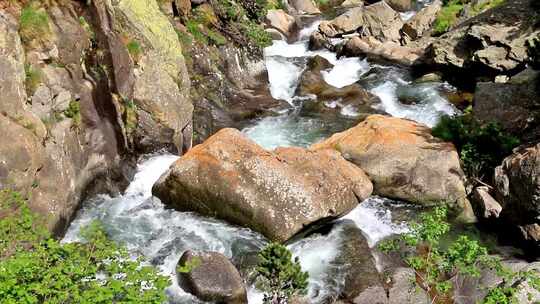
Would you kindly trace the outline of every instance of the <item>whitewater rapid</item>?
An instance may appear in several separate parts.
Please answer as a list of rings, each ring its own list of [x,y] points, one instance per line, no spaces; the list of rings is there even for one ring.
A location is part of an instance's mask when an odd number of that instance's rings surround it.
[[[264,51],[264,58],[269,78],[269,88],[273,97],[289,102],[292,109],[275,116],[262,118],[243,130],[246,135],[267,149],[272,149],[279,146],[308,146],[332,134],[343,130],[353,125],[358,114],[354,108],[343,108],[340,118],[332,120],[302,114],[299,110],[304,99],[295,95],[299,80],[306,67],[307,59],[317,55],[326,58],[334,67],[322,72],[324,81],[338,88],[358,83],[379,97],[380,101],[374,108],[394,116],[408,118],[432,126],[444,115],[458,112],[441,94],[439,90],[448,84],[440,83],[415,84],[408,75],[408,71],[400,68],[375,64],[361,58],[337,58],[336,54],[326,50],[312,51],[308,49],[308,37],[319,26],[316,22],[301,31],[299,41],[292,43],[276,41]],[[111,238],[125,245],[133,256],[143,255],[164,274],[171,277],[172,284],[167,290],[170,303],[202,303],[178,287],[175,267],[184,250],[217,251],[230,258],[237,266],[242,264],[241,258],[255,254],[269,242],[261,235],[248,229],[231,225],[219,220],[199,216],[193,213],[180,212],[167,208],[151,194],[152,186],[178,157],[170,154],[158,154],[145,157],[139,162],[135,176],[124,193],[118,196],[99,195],[86,201],[67,231],[63,242],[79,241],[79,230],[94,220],[101,221]],[[299,257],[302,268],[310,274],[308,293],[311,303],[320,303],[329,298],[337,298],[341,292],[346,274],[343,266],[335,263],[344,236],[339,225],[324,234],[316,233],[287,245],[295,257]],[[374,196],[369,198],[339,221],[353,222],[372,248],[385,237],[407,231],[406,222],[394,220],[394,210],[402,205],[388,199]],[[248,286],[249,304],[262,304],[262,294],[253,286]],[[404,104],[399,101],[403,96],[414,99],[413,104]],[[327,103],[328,107],[335,106],[338,101]],[[410,18],[411,14],[404,14],[402,18]]]

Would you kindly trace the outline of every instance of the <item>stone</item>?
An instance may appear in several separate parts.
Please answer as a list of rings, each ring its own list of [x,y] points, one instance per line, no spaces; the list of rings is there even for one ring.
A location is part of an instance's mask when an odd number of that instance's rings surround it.
[[[289,0],[290,5],[299,13],[302,14],[320,14],[321,12],[319,9],[312,0]]]
[[[217,303],[234,304],[247,304],[247,295],[245,286],[238,271],[227,257],[217,252],[196,252],[188,250],[183,253],[177,265],[186,267],[186,264],[191,266],[188,272],[177,272],[179,282],[184,289],[195,296],[204,301],[209,301]]]
[[[234,129],[222,129],[203,143],[193,148],[176,162],[171,167],[156,183],[152,192],[166,204],[181,211],[194,211],[204,215],[217,217],[235,224],[247,227],[262,234],[271,240],[283,242],[315,223],[319,224],[339,217],[350,211],[371,194],[373,186],[362,170],[348,162],[333,150],[313,151],[301,148],[279,148],[271,152],[265,150]]]
[[[442,7],[442,3],[440,0],[436,0],[421,10],[405,23],[401,29],[403,33],[413,40],[419,39],[421,37],[426,33],[430,31],[433,24],[438,14]]]
[[[373,182],[374,192],[379,195],[425,205],[439,204],[444,201],[450,204],[459,215],[462,221],[470,222],[475,220],[470,204],[466,197],[464,182],[464,174],[460,166],[459,156],[453,144],[441,141],[431,135],[431,130],[424,125],[405,119],[380,115],[371,115],[356,126],[343,132],[335,134],[329,138],[310,147],[315,150],[332,148],[340,152],[344,158],[352,162],[364,170]]]
[[[531,146],[518,148],[514,153],[503,160],[502,164],[495,169],[494,180],[496,192],[495,197],[502,207],[501,217],[505,218],[511,223],[518,226],[530,226],[524,230],[526,237],[538,242],[537,234],[531,225],[540,223],[538,219],[540,215],[540,144],[536,144]],[[529,235],[528,231],[534,232]]]
[[[290,36],[296,24],[295,22],[295,18],[289,15],[284,11],[280,9],[276,10],[268,10],[266,17],[266,22],[272,27],[278,30],[287,37],[291,37]]]
[[[486,219],[491,218],[498,218],[502,210],[501,205],[491,196],[489,192],[489,188],[484,186],[479,186],[481,187],[477,187],[473,190],[472,197],[472,201],[475,205],[477,210],[476,214]]]
[[[482,82],[477,83],[475,92],[473,110],[474,116],[484,123],[495,122],[502,126],[503,130],[519,136],[523,141],[534,141],[540,138],[540,121],[536,110],[540,105],[540,99],[537,98],[540,92],[538,89],[536,76],[530,75],[534,77],[526,80],[504,83]]]
[[[382,61],[390,61],[407,66],[411,66],[421,58],[423,50],[399,45],[398,43],[390,42],[381,43],[380,41],[372,37],[366,37],[362,38],[358,37],[352,37],[345,45],[341,52],[341,54],[348,56],[366,56],[371,59]]]
[[[340,6],[343,7],[348,8],[352,7],[363,6],[364,4],[363,0],[346,0],[342,2]]]
[[[388,291],[388,297],[389,299],[388,304],[408,304],[427,303],[431,303],[428,294],[422,289],[417,288],[413,283],[415,279],[415,275],[414,270],[407,268],[398,268],[393,271],[391,278],[391,283],[390,287]]]
[[[388,3],[387,4],[395,10],[401,12],[406,12],[412,10],[412,1],[410,0],[383,0]]]
[[[335,37],[339,35],[354,32],[364,24],[363,18],[364,14],[364,7],[353,7],[345,12],[334,19],[330,21],[322,21],[319,26],[319,31],[327,37]]]

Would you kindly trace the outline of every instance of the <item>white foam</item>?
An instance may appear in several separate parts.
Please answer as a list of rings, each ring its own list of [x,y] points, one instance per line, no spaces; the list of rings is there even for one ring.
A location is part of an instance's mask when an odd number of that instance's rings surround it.
[[[268,73],[270,91],[273,98],[288,101],[292,106],[292,101],[299,79],[303,70],[303,68],[292,62],[288,61],[282,57],[268,57],[266,60],[266,65]]]
[[[323,79],[329,84],[335,87],[340,88],[350,85],[358,81],[363,74],[368,71],[370,67],[367,60],[361,60],[355,57],[344,57],[334,62],[334,67],[329,71],[322,71]]]

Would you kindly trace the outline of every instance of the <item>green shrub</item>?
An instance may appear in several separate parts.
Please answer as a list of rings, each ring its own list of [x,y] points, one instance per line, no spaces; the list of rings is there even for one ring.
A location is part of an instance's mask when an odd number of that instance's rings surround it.
[[[399,251],[404,262],[416,272],[416,279],[413,283],[419,288],[424,289],[431,298],[431,303],[452,303],[453,280],[456,276],[478,278],[484,270],[494,270],[498,276],[502,278],[502,283],[488,290],[488,294],[480,303],[488,304],[517,303],[516,295],[518,291],[515,282],[527,282],[534,288],[540,291],[540,277],[533,271],[525,271],[513,272],[502,264],[499,258],[489,255],[488,250],[477,241],[465,235],[459,235],[452,238],[448,234],[450,230],[450,226],[446,219],[448,210],[444,207],[437,207],[433,211],[420,214],[419,222],[410,224],[410,232],[402,235],[398,238],[384,241],[379,244],[379,249],[385,253]],[[477,286],[477,288],[487,288],[487,286]]]
[[[433,27],[433,31],[435,35],[439,35],[445,33],[457,22],[459,13],[463,10],[463,4],[458,0],[454,0],[447,3],[439,12],[434,23]]]
[[[269,33],[265,31],[262,26],[252,21],[249,21],[242,24],[246,35],[250,41],[257,47],[262,48],[272,45],[272,39]]]
[[[207,32],[207,36],[212,43],[217,46],[225,45],[227,41],[225,37],[218,32],[208,29]]]
[[[540,36],[536,38],[534,38],[526,42],[527,49],[527,53],[529,58],[529,62],[533,68],[538,69],[540,69]]]
[[[286,303],[292,296],[305,294],[308,284],[308,273],[302,271],[298,258],[293,260],[291,252],[284,246],[273,242],[263,249],[259,254],[260,261],[257,268],[257,272],[262,281],[261,287],[264,292],[264,303],[272,304],[277,303]]]
[[[472,6],[472,10],[473,16],[478,14],[484,11],[498,6],[503,4],[506,0],[488,0],[490,1],[481,2],[477,4]]]
[[[64,115],[67,117],[72,119],[75,126],[79,126],[81,122],[80,104],[78,101],[72,100],[69,104],[68,108],[64,111]]]
[[[29,42],[35,39],[42,39],[47,36],[48,36],[50,32],[49,17],[46,11],[39,8],[36,4],[32,3],[22,9],[19,21],[19,31],[21,38],[24,42]]]
[[[25,64],[25,82],[26,90],[29,95],[33,95],[33,94],[41,83],[42,83],[42,79],[43,75],[42,70],[38,67],[33,67],[35,66],[29,64]]]
[[[188,31],[189,31],[196,41],[197,41],[204,44],[208,44],[208,39],[202,30],[202,25],[196,21],[194,20],[190,20],[186,22],[186,27]]]
[[[0,214],[5,214],[0,220],[0,246],[3,254],[0,258],[0,302],[8,304],[53,303],[163,303],[166,299],[164,290],[169,284],[169,280],[150,266],[141,266],[142,259],[132,260],[126,249],[108,239],[101,225],[96,221],[81,231],[81,235],[84,239],[85,243],[76,243],[62,244],[51,238],[37,216],[30,211],[21,195],[13,191],[3,190],[0,194]]]
[[[142,47],[141,46],[139,42],[135,40],[131,40],[127,43],[126,47],[128,51],[128,52],[134,61],[137,61],[143,53]]]
[[[491,176],[491,170],[500,164],[503,159],[511,153],[513,148],[519,145],[519,139],[503,131],[499,124],[493,123],[481,124],[473,118],[471,113],[468,112],[462,116],[442,117],[440,121],[432,130],[433,135],[446,141],[450,141],[454,143],[460,155],[464,170],[470,177],[482,179],[483,176]]]

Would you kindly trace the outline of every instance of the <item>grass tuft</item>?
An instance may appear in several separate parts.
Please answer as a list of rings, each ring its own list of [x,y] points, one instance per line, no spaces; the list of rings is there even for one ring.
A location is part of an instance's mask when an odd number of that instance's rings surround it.
[[[19,21],[20,26],[19,31],[21,38],[23,42],[28,43],[34,40],[38,39],[42,39],[48,36],[50,33],[49,17],[47,13],[44,9],[40,9],[37,5],[31,4],[23,8]]]

